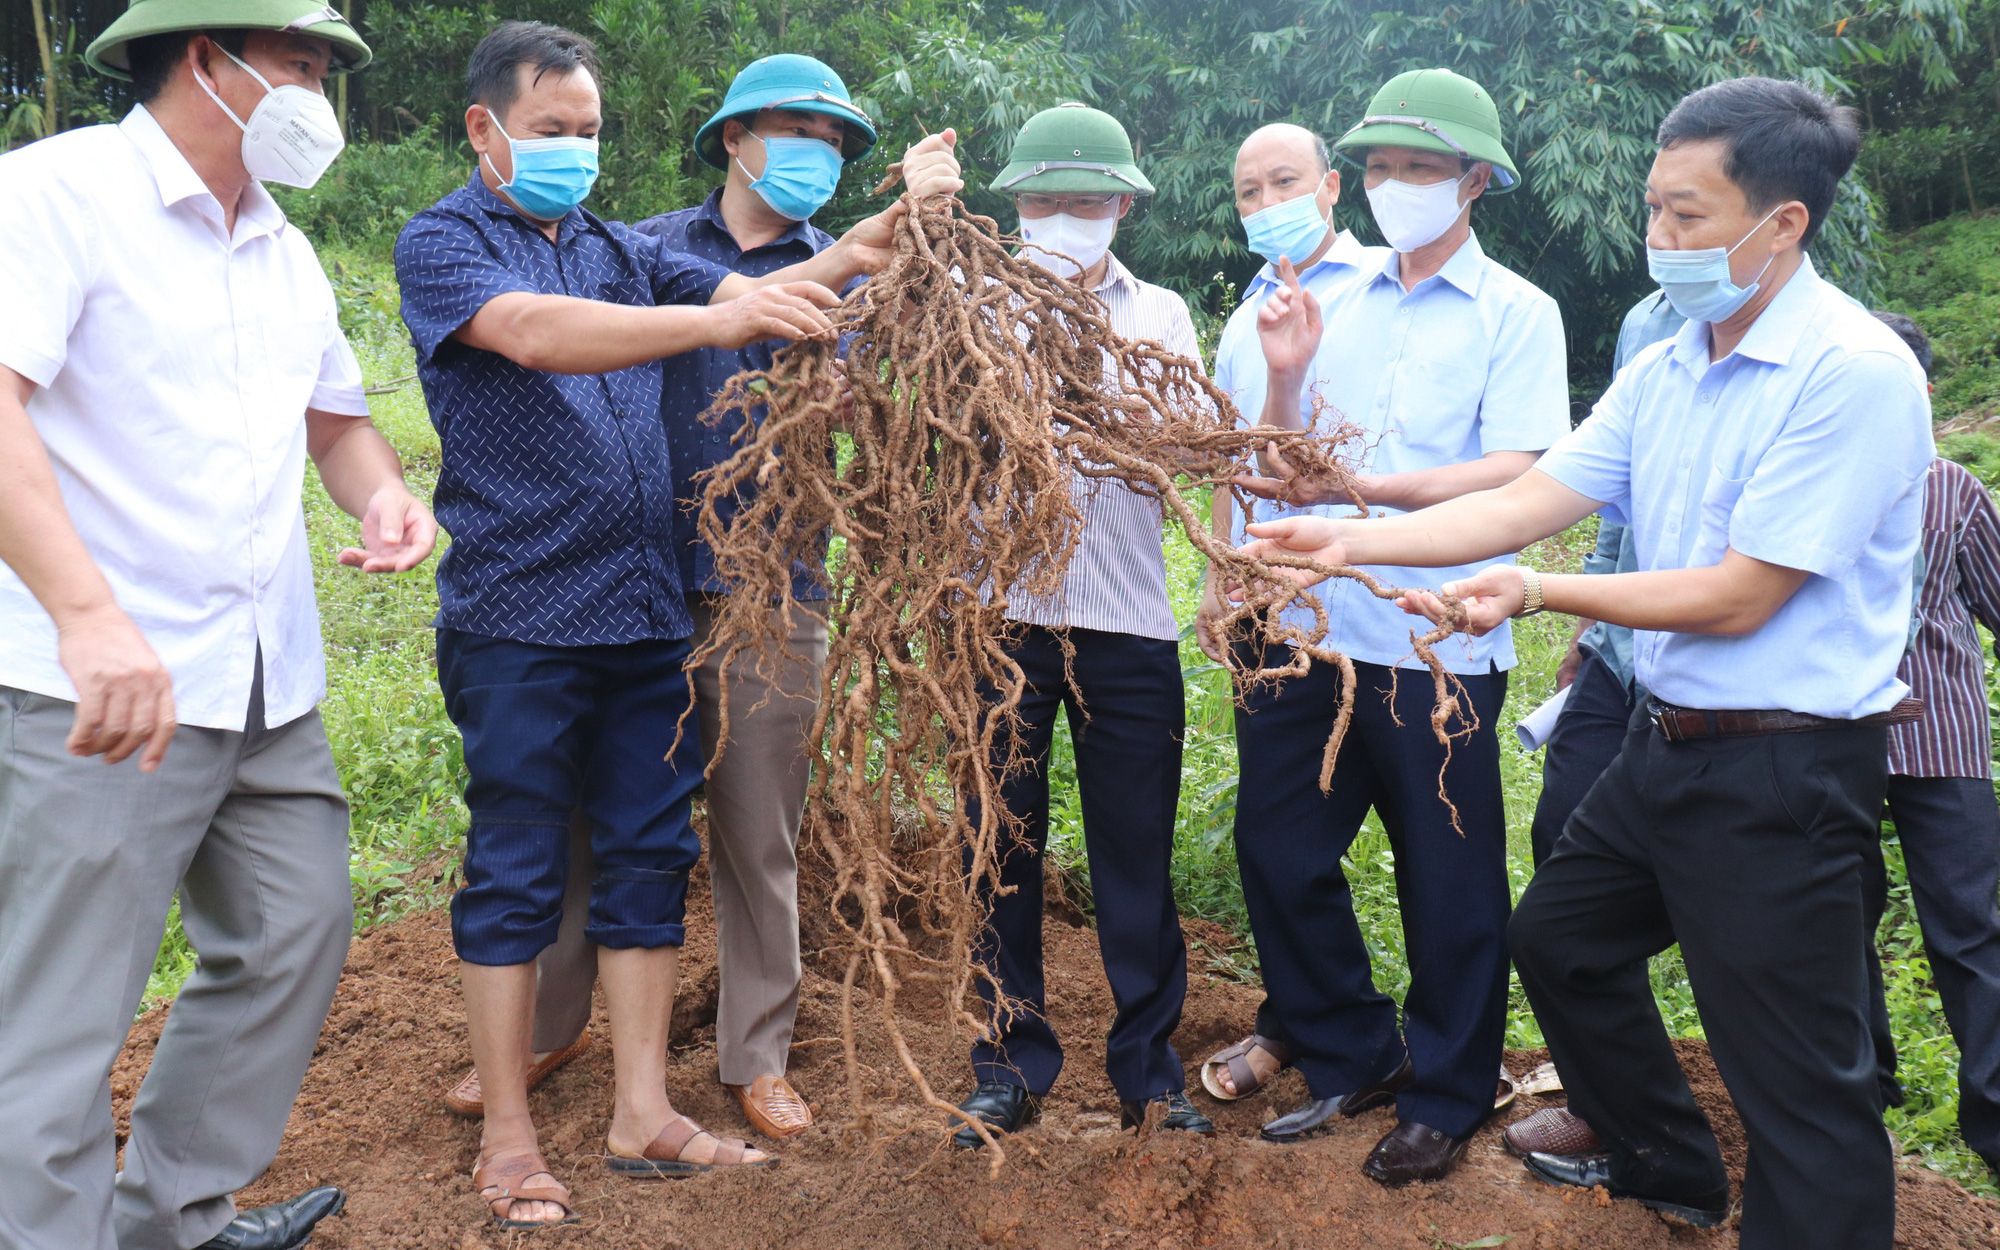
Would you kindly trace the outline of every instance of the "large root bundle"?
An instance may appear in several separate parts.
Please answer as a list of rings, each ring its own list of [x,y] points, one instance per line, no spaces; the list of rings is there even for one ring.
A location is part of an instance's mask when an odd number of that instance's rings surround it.
[[[741,448],[707,478],[699,527],[729,585],[702,655],[783,664],[797,567],[824,569],[832,624],[814,740],[821,748],[809,792],[809,827],[836,874],[833,915],[850,942],[841,1014],[855,1118],[865,1125],[869,1109],[857,1050],[855,989],[866,980],[878,1001],[874,1016],[923,1103],[955,1116],[912,1054],[897,1020],[898,990],[914,980],[938,985],[950,1020],[976,1032],[986,1026],[973,953],[1012,827],[997,796],[1024,676],[1007,654],[1009,599],[1055,599],[1080,530],[1078,479],[1124,484],[1151,495],[1244,596],[1221,624],[1229,637],[1294,646],[1284,665],[1267,669],[1230,660],[1239,681],[1274,680],[1303,671],[1311,660],[1338,665],[1348,679],[1325,758],[1324,786],[1353,708],[1352,665],[1322,644],[1327,617],[1317,598],[1213,536],[1191,493],[1202,485],[1224,489],[1261,446],[1272,445],[1310,482],[1352,486],[1340,444],[1354,434],[1238,430],[1235,410],[1195,361],[1116,335],[1095,296],[1014,255],[994,223],[938,200],[912,203],[899,228],[896,260],[833,312],[838,334],[784,348],[769,371],[733,378],[709,417],[741,424]],[[1445,742],[1469,730],[1469,712],[1430,648],[1453,631],[1448,624],[1411,639],[1438,687],[1432,730]],[[1302,630],[1277,619],[1294,602],[1311,607],[1316,625]],[[1344,566],[1318,572],[1358,580],[1380,597],[1400,593]],[[851,438],[851,455],[835,460],[836,432]],[[742,503],[726,526],[717,504]]]

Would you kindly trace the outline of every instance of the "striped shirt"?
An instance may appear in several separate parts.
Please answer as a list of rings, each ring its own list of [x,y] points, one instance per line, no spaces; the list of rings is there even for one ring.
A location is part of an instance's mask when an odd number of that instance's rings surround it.
[[[1160,640],[1176,640],[1178,630],[1167,593],[1160,502],[1117,481],[1093,478],[1072,472],[1070,490],[1084,521],[1079,540],[1058,595],[1050,600],[1016,594],[1009,606],[1008,619],[1051,628],[1069,627],[1128,634]],[[1200,364],[1199,343],[1183,298],[1171,290],[1136,279],[1114,255],[1107,254],[1106,272],[1093,292],[1107,305],[1111,327],[1124,338],[1153,341]],[[1115,376],[1107,357],[1107,373]]]
[[[1925,570],[1918,598],[1916,637],[1897,674],[1926,705],[1922,720],[1890,727],[1889,772],[1905,776],[1988,778],[1992,776],[1991,739],[1983,652],[1974,620],[2000,631],[2000,516],[1989,493],[1972,473],[1957,463],[1940,458],[1933,463],[1926,478],[1921,541]]]

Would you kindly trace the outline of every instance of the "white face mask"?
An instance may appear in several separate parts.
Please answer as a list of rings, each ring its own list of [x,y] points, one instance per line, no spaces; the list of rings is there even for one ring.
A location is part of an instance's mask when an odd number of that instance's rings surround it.
[[[1398,252],[1411,252],[1436,240],[1452,226],[1462,209],[1457,193],[1465,181],[1461,180],[1420,185],[1389,179],[1366,190],[1375,220],[1387,243]]]
[[[256,180],[304,188],[312,188],[346,146],[333,105],[322,95],[304,87],[290,84],[274,87],[260,73],[226,49],[220,50],[265,87],[266,93],[253,110],[247,123],[233,112],[209,83],[197,75],[197,82],[244,132],[240,151],[247,171]]]
[[[1022,255],[1065,279],[1074,279],[1093,266],[1106,254],[1114,237],[1117,224],[1117,218],[1089,219],[1058,213],[1038,219],[1019,218],[1019,232],[1024,242]]]

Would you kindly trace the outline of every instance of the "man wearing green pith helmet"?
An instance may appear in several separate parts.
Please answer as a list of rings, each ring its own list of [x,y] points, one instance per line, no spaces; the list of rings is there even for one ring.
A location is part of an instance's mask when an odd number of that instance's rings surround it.
[[[1399,1123],[1370,1152],[1362,1171],[1385,1185],[1440,1178],[1458,1164],[1475,1130],[1513,1097],[1501,1063],[1508,986],[1506,837],[1496,727],[1516,654],[1506,629],[1438,646],[1458,701],[1447,744],[1431,731],[1432,686],[1413,654],[1407,616],[1357,583],[1342,578],[1317,587],[1329,625],[1324,645],[1351,659],[1352,673],[1319,663],[1277,687],[1244,690],[1237,719],[1241,781],[1235,828],[1238,861],[1267,995],[1252,1036],[1206,1063],[1210,1091],[1241,1098],[1289,1062],[1306,1076],[1308,1102],[1263,1126],[1266,1140],[1296,1143],[1374,1106],[1394,1103]],[[1564,338],[1558,308],[1549,296],[1484,254],[1471,224],[1476,202],[1521,181],[1502,140],[1498,108],[1479,84],[1446,69],[1402,73],[1384,86],[1334,150],[1362,167],[1364,191],[1385,242],[1353,279],[1315,299],[1284,260],[1256,316],[1265,365],[1261,420],[1294,429],[1325,418],[1361,427],[1359,497],[1376,519],[1504,485],[1523,475],[1568,429]],[[1372,808],[1392,846],[1412,980],[1401,1007],[1376,987],[1341,861]],[[1256,522],[1306,511],[1352,516],[1354,500],[1294,488],[1281,461],[1238,483],[1259,497]],[[1327,793],[1319,789],[1320,757],[1344,692],[1355,709]],[[1477,571],[1386,568],[1377,574],[1396,586],[1430,586]]]
[[[339,557],[369,573],[409,571],[430,553],[437,525],[406,488],[395,452],[370,423],[360,369],[339,328],[334,297],[312,249],[261,184],[313,185],[345,145],[324,79],[368,64],[370,51],[336,11],[309,0],[137,0],[85,52],[94,70],[131,81],[137,103],[120,124],[72,130],[0,157],[0,499],[0,1107],[0,1245],[13,1250],[292,1250],[345,1201],[337,1187],[238,1214],[232,1197],[271,1164],[340,977],[352,924],[346,807],[317,707],[326,685],[301,505],[307,456],[334,502],[363,521],[364,545]],[[120,1155],[107,1080],[143,995],[173,898],[198,959],[156,1043]]]
[[[1050,806],[1048,767],[1056,718],[1066,713],[1071,730],[1099,943],[1117,1011],[1105,1042],[1105,1065],[1128,1129],[1154,1117],[1161,1128],[1212,1135],[1215,1126],[1187,1100],[1183,1066],[1169,1039],[1179,1023],[1186,992],[1186,952],[1169,873],[1179,789],[1185,712],[1176,623],[1166,590],[1160,503],[1119,483],[1076,475],[1070,486],[1084,526],[1059,592],[1047,599],[1019,595],[1009,606],[1008,654],[1025,675],[1015,739],[996,744],[999,756],[1017,755],[1027,766],[1008,771],[999,794],[1024,834],[1003,853],[990,919],[976,954],[994,979],[979,981],[989,1005],[1002,1001],[972,1053],[975,1088],[959,1107],[997,1133],[1013,1132],[1032,1120],[1063,1068],[1063,1050],[1048,1020],[1042,960],[1043,865]],[[1177,293],[1137,279],[1110,250],[1120,221],[1153,186],[1139,169],[1126,130],[1109,114],[1075,103],[1039,112],[1024,125],[991,189],[1014,198],[1025,255],[1102,299],[1115,332],[1199,360],[1199,350],[1186,303]],[[954,1135],[962,1148],[983,1144],[967,1124]]]

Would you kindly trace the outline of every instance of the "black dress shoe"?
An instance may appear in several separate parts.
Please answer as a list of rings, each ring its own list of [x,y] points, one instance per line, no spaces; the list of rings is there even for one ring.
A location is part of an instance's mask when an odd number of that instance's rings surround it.
[[[1413,1079],[1413,1066],[1407,1055],[1397,1069],[1384,1079],[1340,1097],[1316,1100],[1263,1126],[1260,1134],[1265,1140],[1280,1143],[1294,1143],[1326,1131],[1336,1114],[1351,1118],[1371,1109],[1394,1101],[1397,1092],[1408,1086]]]
[[[1729,1196],[1726,1187],[1719,1193],[1691,1200],[1686,1200],[1642,1195],[1622,1188],[1611,1180],[1608,1155],[1569,1157],[1531,1152],[1525,1159],[1525,1166],[1538,1179],[1550,1184],[1588,1189],[1602,1185],[1613,1198],[1630,1198],[1648,1207],[1698,1228],[1711,1228],[1723,1225],[1729,1214]]]
[[[1004,1082],[983,1082],[978,1084],[974,1092],[959,1104],[959,1109],[982,1121],[995,1134],[1011,1134],[1033,1122],[1038,1116],[1041,1099],[1021,1086]],[[963,1125],[952,1137],[954,1144],[965,1149],[977,1149],[985,1144],[970,1125]]]
[[[309,1244],[315,1227],[321,1220],[341,1214],[346,1200],[345,1192],[336,1187],[320,1187],[286,1202],[254,1208],[240,1213],[217,1235],[199,1246],[196,1250],[296,1250]]]
[[[1414,1121],[1402,1122],[1379,1141],[1363,1164],[1362,1171],[1371,1178],[1387,1186],[1395,1187],[1412,1182],[1441,1179],[1452,1171],[1462,1157],[1473,1135],[1453,1137]]]
[[[1121,1130],[1137,1128],[1145,1122],[1148,1108],[1156,1104],[1165,1106],[1166,1113],[1159,1125],[1159,1129],[1191,1132],[1205,1136],[1215,1136],[1216,1128],[1212,1120],[1197,1110],[1184,1091],[1176,1091],[1148,1100],[1121,1100]]]

